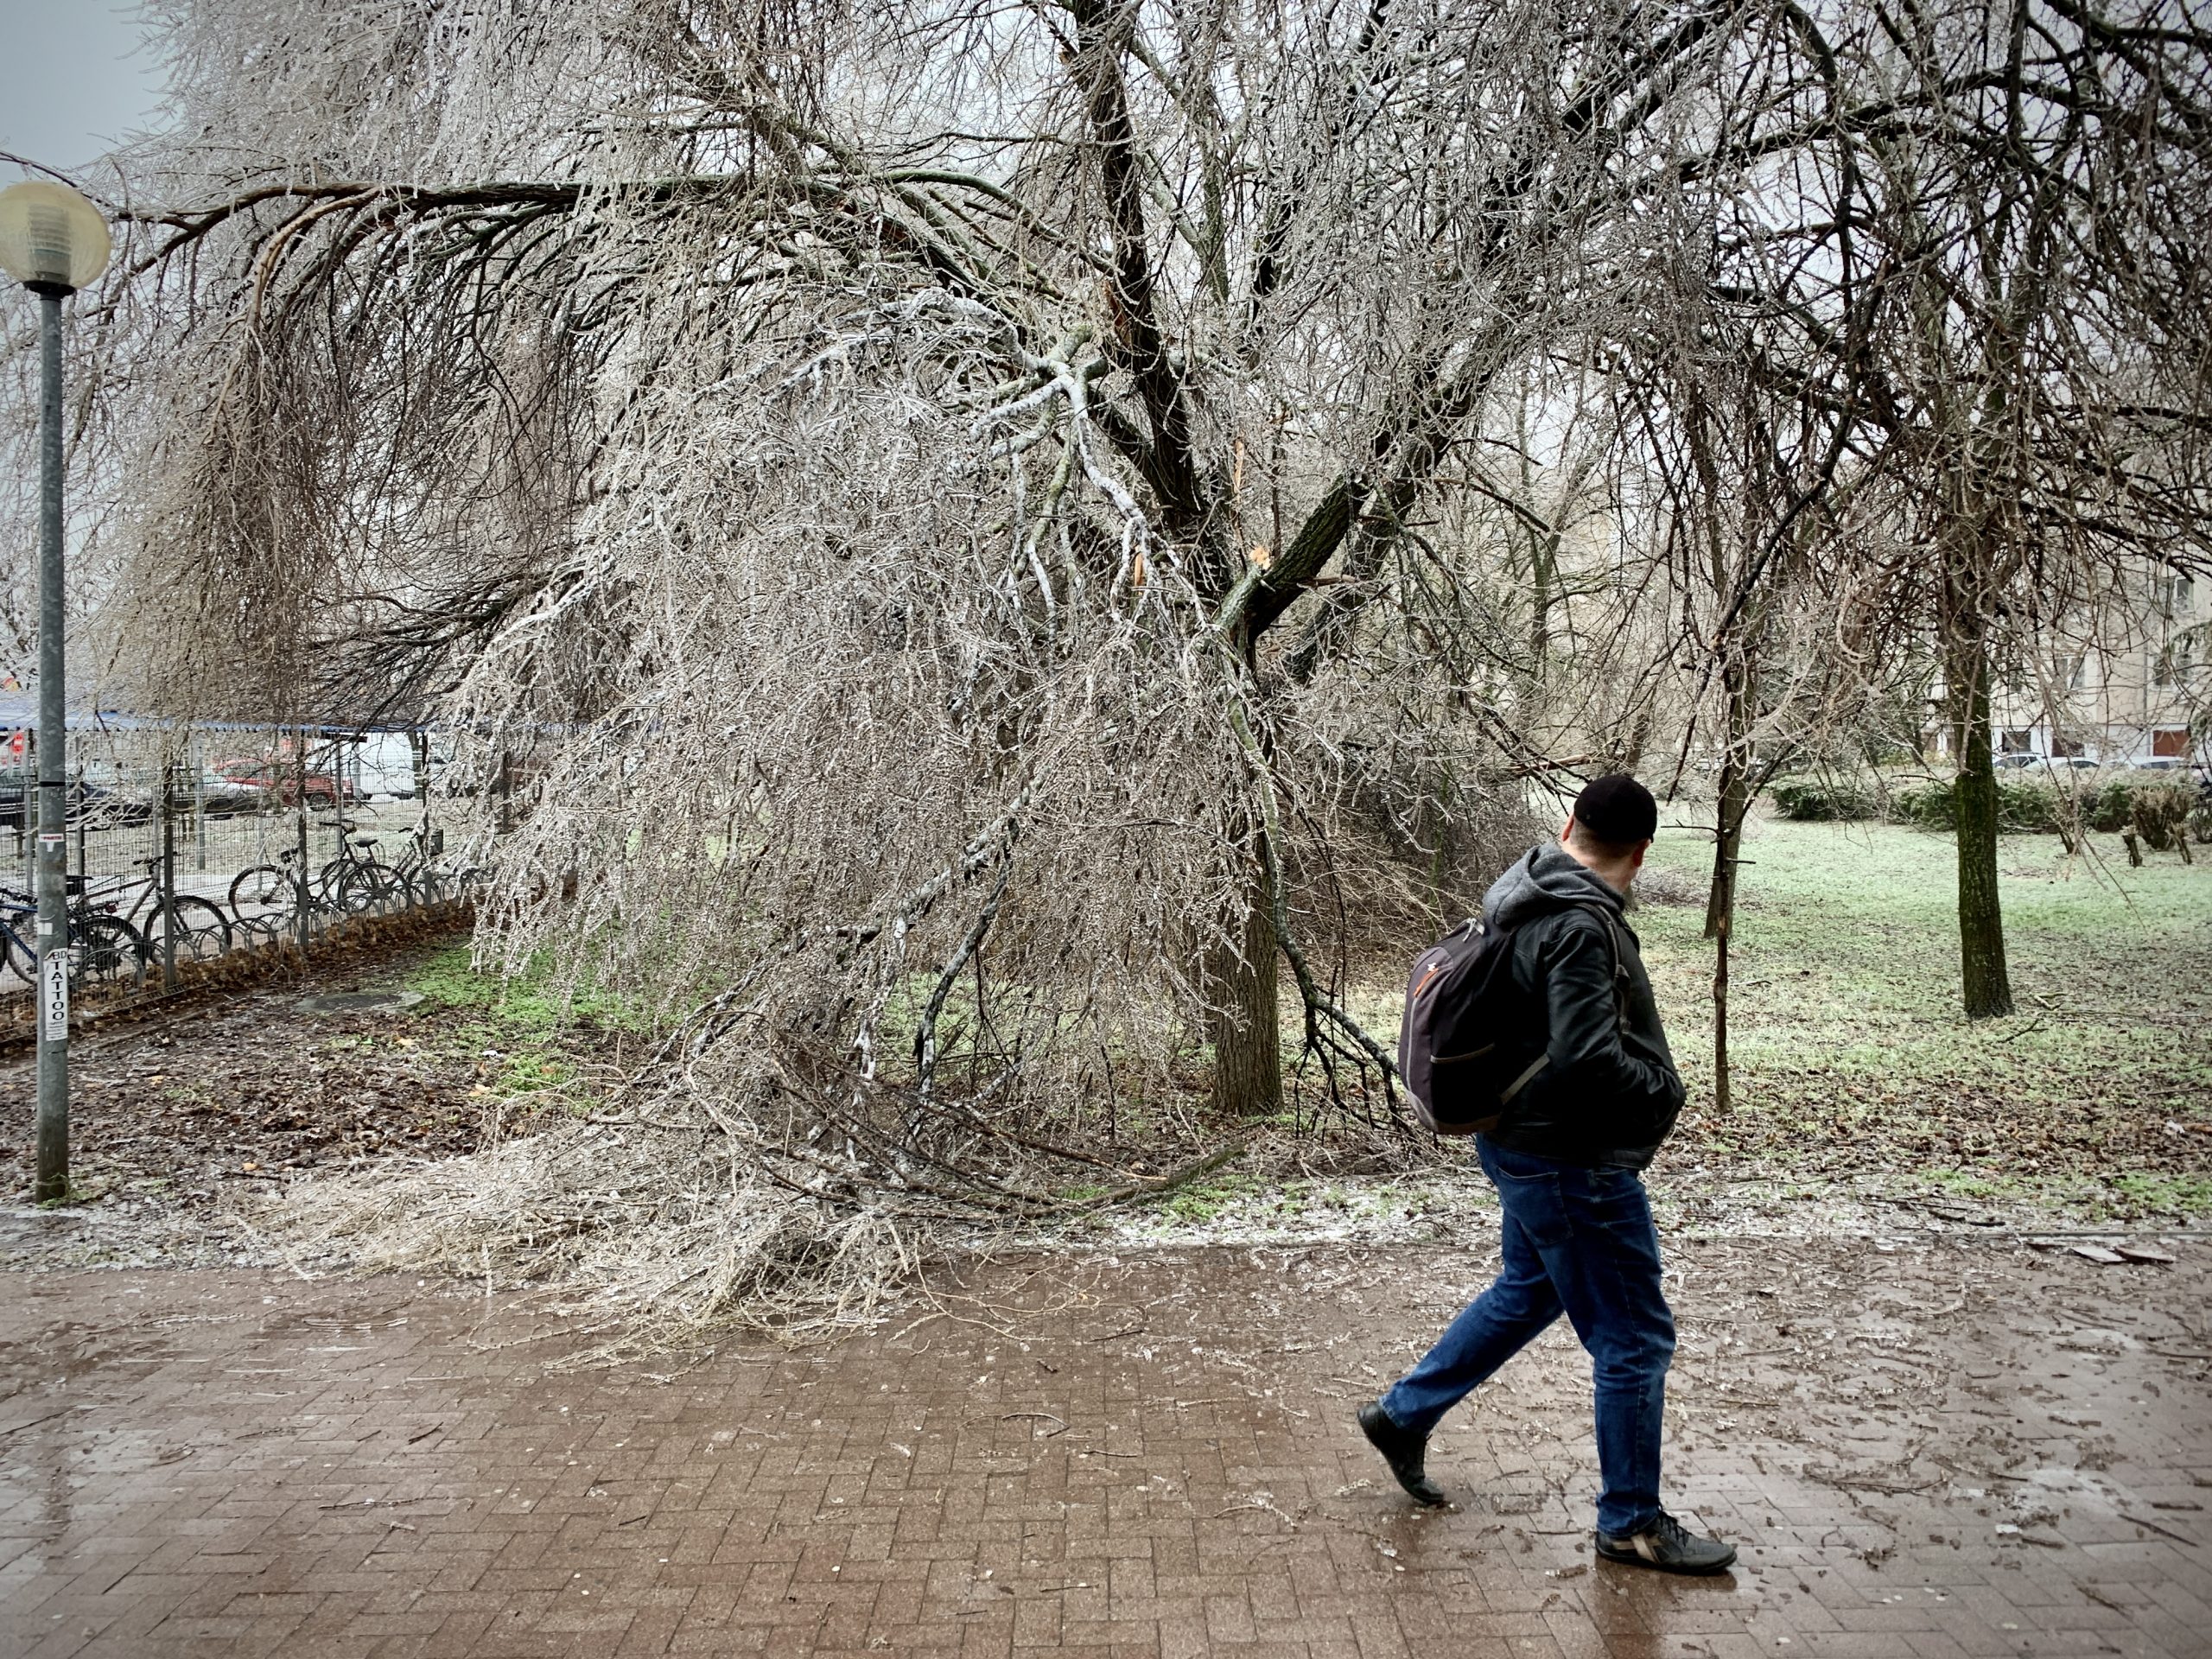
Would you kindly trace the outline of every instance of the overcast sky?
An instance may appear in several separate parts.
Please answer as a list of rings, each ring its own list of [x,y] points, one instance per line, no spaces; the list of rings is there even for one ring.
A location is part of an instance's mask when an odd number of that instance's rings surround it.
[[[0,98],[0,149],[67,172],[79,171],[135,129],[149,124],[156,111],[163,88],[150,54],[141,48],[137,7],[129,0],[0,0],[0,56],[9,71]],[[0,161],[0,183],[22,175],[17,164]]]

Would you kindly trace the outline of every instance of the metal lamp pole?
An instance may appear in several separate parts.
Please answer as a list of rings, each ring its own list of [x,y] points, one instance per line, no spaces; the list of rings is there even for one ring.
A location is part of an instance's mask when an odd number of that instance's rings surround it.
[[[62,569],[61,295],[41,291],[41,413],[40,442],[41,469],[40,577],[36,956],[39,1014],[35,1202],[48,1202],[67,1196],[68,1155],[68,975],[66,827],[67,812]]]
[[[68,1018],[70,958],[66,874],[67,773],[63,576],[62,302],[105,270],[111,248],[106,226],[96,207],[75,190],[46,181],[26,181],[0,192],[0,267],[37,296],[41,314],[41,512],[39,664],[36,967],[38,1011],[36,1154],[33,1200],[43,1203],[65,1198],[68,1189]]]

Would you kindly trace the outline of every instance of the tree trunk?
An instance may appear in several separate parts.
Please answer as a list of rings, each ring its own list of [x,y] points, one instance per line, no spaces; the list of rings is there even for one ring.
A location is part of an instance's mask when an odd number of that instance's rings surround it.
[[[1732,649],[1723,671],[1727,723],[1717,798],[1715,857],[1709,887],[1704,938],[1720,940],[1732,919],[1738,873],[1743,827],[1751,803],[1749,742],[1751,673],[1742,652]]]
[[[1232,1115],[1248,1117],[1270,1116],[1282,1110],[1280,1014],[1277,995],[1277,942],[1265,871],[1254,845],[1249,908],[1242,927],[1241,954],[1224,942],[1213,947],[1207,966],[1208,1035],[1214,1051],[1214,1092],[1216,1105]]]
[[[1709,887],[1703,936],[1710,940],[1722,938],[1732,918],[1735,900],[1744,820],[1748,810],[1748,784],[1741,768],[1732,760],[1723,764],[1717,815],[1715,857]]]
[[[1954,792],[1963,1006],[1969,1020],[2003,1015],[2013,1011],[2006,964],[1998,874],[1999,801],[1990,728],[1988,652],[1984,624],[1978,612],[1955,611],[1948,627],[1945,664],[1956,773]]]
[[[1732,1091],[1728,1048],[1728,1000],[1732,912],[1722,914],[1716,938],[1715,969],[1712,989],[1714,1016],[1713,1059],[1714,1063],[1714,1109],[1716,1115],[1727,1115],[1732,1109]]]
[[[1732,1107],[1732,1090],[1728,1052],[1728,988],[1730,955],[1744,820],[1748,810],[1748,780],[1743,762],[1732,744],[1723,766],[1716,822],[1716,852],[1709,890],[1705,936],[1716,943],[1715,967],[1712,989],[1713,1009],[1714,1103],[1717,1113],[1726,1114]]]
[[[1550,613],[1554,605],[1554,583],[1560,537],[1529,531],[1531,555],[1531,609],[1528,645],[1529,664],[1529,700],[1530,709],[1541,707],[1543,694],[1548,680],[1548,662],[1551,642]]]
[[[1627,738],[1613,763],[1614,769],[1633,776],[1640,772],[1644,752],[1649,743],[1654,715],[1653,700],[1647,696],[1640,698]]]
[[[1739,871],[1743,828],[1751,800],[1750,741],[1752,676],[1745,652],[1732,643],[1723,669],[1726,729],[1716,807],[1715,857],[1709,887],[1704,935],[1716,943],[1715,969],[1712,987],[1713,1014],[1714,1110],[1725,1116],[1733,1105],[1728,1044],[1730,949]]]

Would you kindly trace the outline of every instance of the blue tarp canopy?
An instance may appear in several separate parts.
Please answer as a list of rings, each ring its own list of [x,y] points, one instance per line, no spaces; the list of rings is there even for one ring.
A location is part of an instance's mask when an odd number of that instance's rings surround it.
[[[260,731],[288,733],[305,729],[319,736],[349,737],[374,733],[399,733],[428,729],[403,723],[345,725],[323,722],[220,721],[180,721],[173,718],[99,706],[89,700],[72,696],[65,705],[65,724],[69,732],[154,729],[184,725],[196,730],[239,732]],[[35,688],[0,690],[0,731],[36,727],[38,714]]]

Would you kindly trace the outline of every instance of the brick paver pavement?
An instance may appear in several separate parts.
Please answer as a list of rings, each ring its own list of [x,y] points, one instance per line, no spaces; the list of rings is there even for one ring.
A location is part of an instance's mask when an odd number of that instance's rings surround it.
[[[2175,1268],[2099,1268],[1988,1237],[1892,1242],[1710,1241],[1676,1247],[1683,1344],[1669,1419],[1674,1505],[1744,1545],[1738,1572],[1698,1584],[1592,1561],[1586,1363],[1555,1332],[1440,1433],[1432,1464],[1461,1505],[1421,1515],[1389,1489],[1349,1417],[1484,1274],[1480,1255],[1424,1249],[1182,1251],[978,1266],[907,1318],[837,1347],[788,1351],[747,1339],[692,1361],[575,1374],[548,1367],[590,1339],[531,1306],[393,1280],[338,1285],[247,1273],[7,1274],[0,1362],[0,1650],[16,1655],[1015,1655],[1062,1648],[1103,1656],[1697,1659],[2212,1654],[2212,1406],[2206,1402],[2208,1253],[2191,1244]]]

